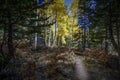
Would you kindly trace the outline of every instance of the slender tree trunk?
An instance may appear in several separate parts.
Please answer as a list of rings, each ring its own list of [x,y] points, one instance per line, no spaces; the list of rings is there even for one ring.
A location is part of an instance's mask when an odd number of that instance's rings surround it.
[[[72,21],[73,25],[71,26],[72,28],[72,36],[71,47],[73,47],[74,46],[73,41],[73,33],[74,21],[74,16]]]
[[[48,45],[47,40],[47,28],[48,27],[44,26],[44,36],[45,44]],[[44,11],[44,18],[46,18],[46,11]],[[44,25],[46,25],[46,20],[44,20]]]
[[[79,31],[79,38],[78,42],[79,42],[78,44],[78,48],[82,47],[80,46],[81,44],[81,36],[80,38],[81,34],[80,29]]]
[[[103,47],[103,41],[104,40],[100,39],[100,43],[101,47],[100,45],[102,51]]]
[[[56,45],[56,41],[57,33],[56,35],[57,25],[57,20],[55,24],[55,29],[54,33],[53,37],[54,35],[53,40],[52,48],[53,47]],[[57,19],[57,14],[56,12],[55,19],[56,21]]]
[[[86,26],[85,17],[83,20],[84,24],[83,29],[83,46],[82,46],[84,51],[85,51],[86,45]],[[84,15],[82,16],[85,16],[86,8],[86,3],[84,1],[83,5],[84,3]]]
[[[49,30],[48,42],[48,46],[51,46],[51,36],[52,38],[51,31],[51,27]]]
[[[58,36],[58,46],[60,46],[60,36]]]
[[[119,25],[117,25],[116,30],[117,30],[117,44],[120,45],[120,30],[119,30],[120,28]],[[118,23],[117,23],[118,24]]]
[[[8,7],[8,15],[7,13],[8,19],[8,39],[7,43],[8,41],[7,45],[8,43],[8,48],[9,54],[7,54],[11,57],[14,57],[14,53],[13,40],[13,23],[12,22],[10,9]]]
[[[106,35],[105,42],[105,51],[108,55],[108,27],[106,25],[106,32],[105,30],[106,34],[104,35]]]
[[[83,42],[82,40],[83,44],[83,50],[85,50],[86,46],[86,29],[84,27],[83,32]]]
[[[13,28],[10,18],[9,20],[8,33],[8,43],[9,55],[14,56],[14,52],[13,41]]]
[[[2,44],[0,46],[0,51],[3,57],[5,57],[3,50],[3,45],[7,44],[6,43],[6,27],[4,27],[3,37]]]
[[[118,48],[119,52],[118,50],[119,54],[119,72],[120,70],[120,27],[118,21],[116,24],[117,28],[116,26],[117,34],[117,40]]]

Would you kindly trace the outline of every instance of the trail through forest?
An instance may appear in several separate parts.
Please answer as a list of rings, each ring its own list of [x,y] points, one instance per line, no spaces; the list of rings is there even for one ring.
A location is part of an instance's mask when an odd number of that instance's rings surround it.
[[[106,68],[103,70],[102,70],[103,68],[101,67],[95,66],[91,64],[84,61],[84,57],[82,56],[76,56],[75,51],[72,50],[68,48],[47,48],[47,47],[42,49],[38,52],[30,51],[27,52],[23,50],[17,49],[17,51],[15,55],[15,59],[12,59],[7,66],[0,74],[0,80],[119,80],[119,76],[115,76],[109,72],[113,72],[111,71],[107,72],[104,71]],[[114,72],[115,73],[113,74],[118,74]]]
[[[0,0],[0,58],[0,80],[120,80],[120,4],[119,0]]]

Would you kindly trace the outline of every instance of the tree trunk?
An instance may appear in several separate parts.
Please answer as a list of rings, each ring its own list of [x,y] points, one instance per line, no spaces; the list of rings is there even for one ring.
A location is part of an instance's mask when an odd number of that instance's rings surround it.
[[[55,29],[53,30],[55,30],[53,34],[54,34],[53,37],[54,40],[53,41],[52,47],[55,47],[56,45],[56,41],[57,35],[56,30],[57,32],[57,20],[55,24]],[[56,21],[57,19],[57,14],[56,12],[55,19]]]
[[[117,44],[120,45],[120,39],[119,41],[120,37],[120,31],[119,33],[120,29],[119,31],[120,28],[118,24],[118,22],[116,26],[118,27],[116,27],[117,33]]]
[[[120,49],[119,51],[120,47],[117,43],[114,38],[113,30],[112,21],[112,14],[110,13],[112,13],[111,9],[111,5],[110,4],[109,15],[109,21],[110,19],[109,23],[110,23],[108,27],[109,32],[109,36],[112,43],[115,49],[118,53],[120,56]]]
[[[7,44],[6,43],[6,27],[4,27],[3,37],[2,44],[0,46],[0,51],[3,57],[5,57],[3,50],[3,45]]]
[[[14,56],[14,52],[13,43],[13,27],[11,23],[9,23],[8,32],[8,43],[9,55]],[[11,22],[11,21],[10,20],[10,22]]]
[[[106,25],[106,32],[105,36],[106,34],[105,43],[105,51],[108,55],[108,27]]]
[[[118,21],[116,26],[118,27],[116,27],[117,33],[117,39],[118,49],[119,51],[118,50],[119,56],[119,67],[120,65],[120,31],[119,33],[120,29],[120,25],[119,27],[118,23],[119,25]],[[120,68],[119,69],[120,71]]]
[[[109,28],[108,31],[109,29],[109,34],[111,42],[113,45],[118,54],[119,58],[119,66],[120,68],[120,45],[118,45],[114,38],[113,32],[112,21],[112,13],[111,8],[111,4],[110,2],[109,14],[109,18],[110,22],[108,23],[110,23],[108,27]],[[118,34],[118,36],[119,36],[119,35]],[[120,70],[120,69],[119,69],[119,70]]]
[[[86,46],[86,30],[84,26],[83,33],[83,39],[82,44],[83,42],[82,47],[83,45],[83,50],[85,50]]]

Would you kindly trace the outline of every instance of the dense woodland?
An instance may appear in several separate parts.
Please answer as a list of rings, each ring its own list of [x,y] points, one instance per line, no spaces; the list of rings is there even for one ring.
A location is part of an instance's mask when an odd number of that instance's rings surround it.
[[[0,80],[120,80],[120,9],[119,0],[74,0],[68,7],[67,2],[73,0],[0,0]]]

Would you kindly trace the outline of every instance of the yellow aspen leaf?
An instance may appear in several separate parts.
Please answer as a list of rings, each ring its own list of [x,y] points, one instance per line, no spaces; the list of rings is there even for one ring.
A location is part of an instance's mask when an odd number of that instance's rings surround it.
[[[62,43],[65,44],[66,44],[65,37],[66,36],[62,36]]]

